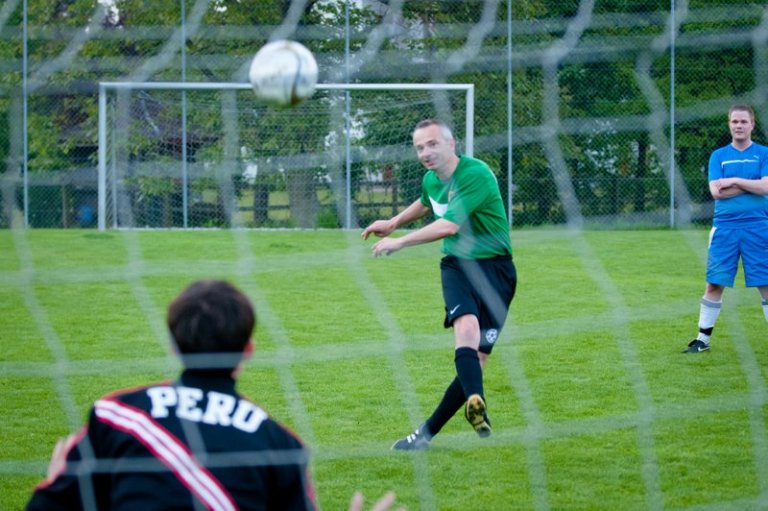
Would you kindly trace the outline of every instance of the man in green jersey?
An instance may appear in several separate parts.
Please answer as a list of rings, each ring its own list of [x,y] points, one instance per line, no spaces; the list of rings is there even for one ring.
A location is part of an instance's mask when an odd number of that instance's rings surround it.
[[[455,341],[455,366],[457,375],[448,387],[432,415],[411,434],[395,442],[392,448],[399,450],[423,449],[462,406],[466,418],[481,438],[491,434],[483,386],[482,370],[504,324],[510,304],[515,293],[517,279],[512,254],[507,218],[496,178],[485,162],[456,153],[456,143],[449,127],[439,120],[427,119],[417,124],[413,133],[413,142],[419,160],[429,171],[423,176],[421,197],[389,220],[377,220],[363,230],[362,237],[366,240],[371,234],[383,238],[371,247],[375,257],[391,254],[403,248],[442,239],[444,256],[440,264],[445,313],[444,327],[453,328]],[[401,237],[388,238],[397,228],[430,214],[434,214],[434,221]]]

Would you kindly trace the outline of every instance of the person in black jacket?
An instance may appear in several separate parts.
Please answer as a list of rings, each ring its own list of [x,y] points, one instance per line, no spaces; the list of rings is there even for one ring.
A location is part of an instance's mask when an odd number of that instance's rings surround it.
[[[218,510],[312,510],[317,508],[313,484],[308,472],[309,453],[301,440],[254,403],[235,391],[235,383],[242,364],[253,352],[252,334],[257,319],[250,299],[226,281],[206,280],[192,283],[169,306],[167,320],[174,347],[185,368],[177,380],[112,393],[96,401],[90,412],[88,423],[80,432],[57,443],[46,479],[36,488],[27,506],[29,511],[69,509],[109,509],[114,511],[203,509]]]

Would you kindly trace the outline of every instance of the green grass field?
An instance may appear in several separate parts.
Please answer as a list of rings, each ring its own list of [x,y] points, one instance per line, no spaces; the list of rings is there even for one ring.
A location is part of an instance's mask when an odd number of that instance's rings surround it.
[[[655,510],[660,509],[739,510],[768,509],[768,431],[766,427],[768,335],[756,290],[745,289],[740,275],[735,288],[728,291],[709,354],[684,355],[679,352],[695,334],[699,299],[703,291],[706,231],[604,231],[575,233],[559,230],[526,230],[512,233],[520,284],[508,321],[486,371],[485,384],[495,434],[487,440],[478,439],[461,416],[453,418],[426,453],[390,452],[391,442],[409,432],[430,413],[454,375],[451,332],[443,330],[437,244],[411,248],[384,259],[373,259],[358,232],[326,231],[121,231],[0,231],[0,439],[0,510],[20,510],[43,475],[55,440],[82,425],[92,401],[111,390],[173,376],[179,368],[168,351],[164,317],[166,304],[192,280],[211,277],[231,279],[252,297],[258,309],[257,353],[241,379],[240,389],[298,432],[313,449],[312,469],[322,509],[345,509],[354,490],[362,489],[369,502],[391,488],[408,509]]]

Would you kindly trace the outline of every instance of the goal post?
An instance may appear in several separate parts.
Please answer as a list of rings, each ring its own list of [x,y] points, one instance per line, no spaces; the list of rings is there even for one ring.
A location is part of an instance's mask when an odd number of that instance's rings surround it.
[[[306,228],[329,227],[356,228],[373,218],[387,215],[414,199],[422,173],[411,147],[410,130],[422,118],[439,117],[453,126],[462,154],[474,154],[474,84],[333,83],[319,84],[313,97],[293,108],[270,107],[259,102],[248,83],[185,82],[100,82],[98,104],[98,228],[175,227],[285,227]]]

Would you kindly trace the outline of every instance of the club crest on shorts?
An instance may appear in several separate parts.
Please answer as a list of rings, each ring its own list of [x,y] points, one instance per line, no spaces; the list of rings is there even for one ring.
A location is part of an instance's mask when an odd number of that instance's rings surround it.
[[[498,330],[496,329],[487,329],[485,333],[485,338],[488,343],[491,344],[495,343],[498,337]]]

